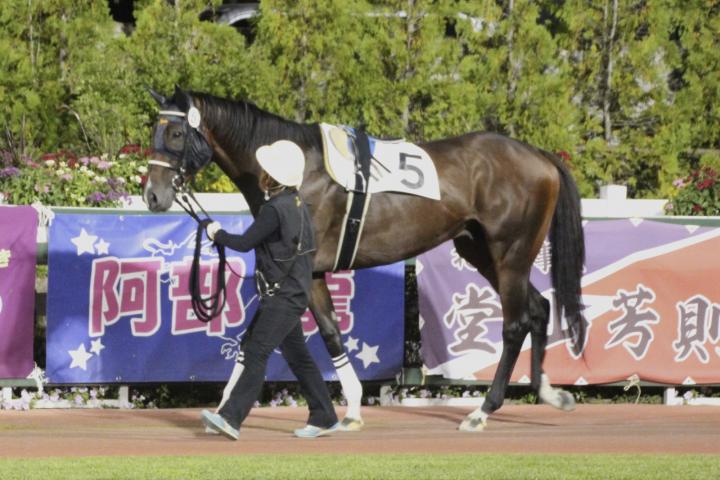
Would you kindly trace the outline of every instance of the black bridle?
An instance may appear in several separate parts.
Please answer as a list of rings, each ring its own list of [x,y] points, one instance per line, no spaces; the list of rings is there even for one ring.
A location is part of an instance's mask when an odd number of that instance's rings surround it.
[[[213,243],[218,252],[217,291],[204,299],[201,292],[200,262],[203,231],[213,220],[197,200],[186,180],[192,177],[212,159],[212,148],[200,129],[200,114],[198,109],[192,105],[187,113],[174,110],[160,110],[161,117],[156,128],[153,139],[153,150],[175,160],[176,165],[166,161],[154,159],[148,161],[148,165],[154,165],[169,169],[175,172],[171,182],[175,195],[175,202],[197,222],[196,239],[193,260],[190,271],[189,286],[193,310],[198,320],[207,323],[222,313],[226,302],[226,292],[225,271],[227,263],[224,245]],[[180,123],[173,118],[181,118],[184,135],[183,147],[181,151],[168,148],[165,144],[164,134],[169,125]],[[194,208],[193,202],[204,215],[203,219]]]

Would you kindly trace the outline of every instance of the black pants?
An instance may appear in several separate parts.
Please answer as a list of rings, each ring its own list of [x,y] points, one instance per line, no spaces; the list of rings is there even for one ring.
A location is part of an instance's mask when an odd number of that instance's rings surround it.
[[[301,392],[307,401],[309,409],[308,424],[326,429],[335,424],[337,419],[327,387],[307,348],[302,330],[300,318],[303,312],[291,306],[282,297],[264,297],[243,342],[244,362],[244,369],[224,406],[219,412],[231,426],[237,429],[247,416],[258,397],[264,381],[268,359],[274,349],[280,346],[281,352],[300,384]]]

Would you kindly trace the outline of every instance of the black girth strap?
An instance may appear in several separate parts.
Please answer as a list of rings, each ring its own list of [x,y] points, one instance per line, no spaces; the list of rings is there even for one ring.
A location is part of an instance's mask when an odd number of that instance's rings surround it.
[[[356,162],[355,188],[348,191],[348,198],[343,226],[339,237],[337,253],[333,271],[351,269],[354,261],[361,235],[365,216],[369,203],[371,195],[368,188],[368,184],[370,176],[370,164],[371,158],[369,140],[366,133],[356,129],[354,141],[355,158]]]

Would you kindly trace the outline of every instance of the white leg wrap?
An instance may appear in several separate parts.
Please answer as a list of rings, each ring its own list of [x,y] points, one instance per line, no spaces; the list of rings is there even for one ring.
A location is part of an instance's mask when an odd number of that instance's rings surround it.
[[[570,393],[560,389],[553,388],[550,384],[549,378],[546,374],[542,374],[540,387],[538,392],[541,400],[546,403],[556,408],[568,411],[574,410],[575,406],[575,401],[573,397]]]
[[[332,359],[347,403],[346,417],[359,420],[361,419],[361,414],[360,410],[363,390],[355,371],[349,361],[345,353]]]
[[[229,379],[223,391],[222,398],[216,410],[216,413],[222,408],[228,399],[232,391],[241,375],[244,370],[244,365],[241,358],[238,358],[234,365],[233,370]]]
[[[460,431],[473,432],[478,432],[483,431],[487,424],[488,414],[482,410],[482,407],[478,407],[465,418],[458,428]]]
[[[242,373],[244,369],[244,364],[240,362],[244,359],[242,352],[239,352],[238,357],[235,363],[230,377],[224,389],[221,401],[215,411],[215,413],[218,413],[230,396],[231,393]],[[207,426],[205,428],[205,432],[209,434],[215,434],[219,433]]]

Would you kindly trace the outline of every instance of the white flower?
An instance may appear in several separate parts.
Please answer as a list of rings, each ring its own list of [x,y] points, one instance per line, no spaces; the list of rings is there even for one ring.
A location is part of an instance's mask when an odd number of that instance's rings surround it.
[[[55,165],[55,161],[53,160],[45,160],[45,162],[44,162],[46,166],[51,167]]]
[[[148,169],[145,165],[141,165],[137,167],[137,171],[142,174],[146,174],[148,170]]]
[[[142,182],[142,178],[139,176],[137,175],[135,175],[131,177],[131,180],[135,183],[141,184]]]

